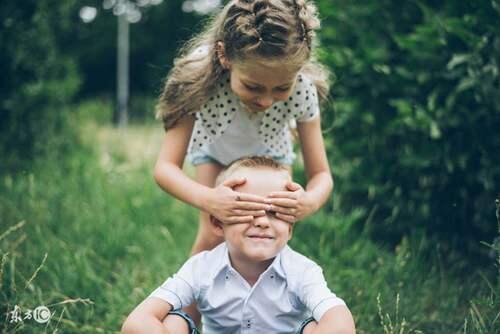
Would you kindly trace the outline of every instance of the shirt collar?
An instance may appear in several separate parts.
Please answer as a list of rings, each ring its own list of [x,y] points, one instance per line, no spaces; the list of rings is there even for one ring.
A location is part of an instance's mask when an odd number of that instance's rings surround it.
[[[271,264],[267,271],[273,270],[276,274],[282,278],[286,278],[285,272],[283,268],[283,262],[282,260],[285,255],[288,245],[285,245],[285,246],[277,255]]]
[[[222,273],[225,273],[227,269],[236,270],[232,266],[230,261],[228,249],[226,243],[223,243],[223,247],[221,247],[222,254],[221,255],[221,260],[218,265],[214,267],[213,275],[212,277],[213,279]],[[285,272],[283,268],[283,262],[282,260],[290,246],[286,245],[277,255],[274,259],[270,266],[264,271],[267,272],[274,271],[274,273],[282,278],[286,278]]]

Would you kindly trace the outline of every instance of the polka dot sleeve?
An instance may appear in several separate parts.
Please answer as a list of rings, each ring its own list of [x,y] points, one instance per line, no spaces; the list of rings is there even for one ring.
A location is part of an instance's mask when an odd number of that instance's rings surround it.
[[[294,109],[294,115],[297,122],[307,122],[312,120],[319,116],[319,112],[320,113],[318,96],[316,86],[312,82],[312,81],[305,76],[300,74],[297,80],[296,88],[292,94],[292,106]]]

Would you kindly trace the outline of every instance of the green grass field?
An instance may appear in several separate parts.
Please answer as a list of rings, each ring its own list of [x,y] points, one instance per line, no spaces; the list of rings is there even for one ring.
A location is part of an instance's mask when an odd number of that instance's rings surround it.
[[[84,146],[63,157],[40,157],[31,170],[4,177],[0,182],[0,328],[3,333],[117,333],[126,315],[187,258],[197,227],[197,211],[170,197],[159,189],[152,178],[152,168],[162,137],[162,126],[132,126],[125,132],[90,122],[80,130]],[[493,257],[490,268],[479,270],[459,257],[453,262],[443,260],[438,247],[430,254],[421,249],[434,249],[424,240],[409,237],[393,250],[375,244],[353,226],[356,211],[349,216],[337,214],[327,215],[321,212],[296,226],[292,247],[317,261],[323,268],[331,288],[348,303],[355,318],[359,333],[405,334],[410,333],[500,333],[498,264]],[[32,318],[15,322],[12,313],[17,305],[21,317],[28,317],[27,311],[46,305],[53,315],[48,323],[39,323]]]

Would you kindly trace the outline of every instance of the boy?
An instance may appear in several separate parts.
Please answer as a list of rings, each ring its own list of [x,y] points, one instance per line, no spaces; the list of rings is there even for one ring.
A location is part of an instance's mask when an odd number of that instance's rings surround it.
[[[157,289],[130,314],[122,328],[122,333],[197,333],[193,322],[188,315],[179,310],[195,301],[203,318],[203,333],[302,333],[306,334],[335,333],[350,334],[355,332],[353,319],[345,303],[328,289],[320,267],[310,260],[292,250],[287,244],[292,234],[292,225],[276,218],[271,211],[262,216],[256,218],[250,223],[224,224],[212,217],[211,221],[217,234],[225,238],[225,242],[210,251],[199,253],[188,260],[177,273]],[[238,160],[221,173],[217,181],[219,184],[229,178],[245,178],[246,182],[236,189],[240,192],[264,196],[276,191],[284,191],[290,175],[287,169],[270,159],[263,157],[251,157]],[[301,320],[313,316],[301,324]]]

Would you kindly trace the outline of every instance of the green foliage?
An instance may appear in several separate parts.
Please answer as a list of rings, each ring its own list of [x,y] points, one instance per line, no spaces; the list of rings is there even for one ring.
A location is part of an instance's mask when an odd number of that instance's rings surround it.
[[[481,279],[488,288],[488,289],[470,301],[469,314],[464,322],[463,329],[463,333],[479,334],[496,333],[500,332],[500,199],[496,198],[497,236],[494,244],[484,244],[491,249],[491,253],[496,260],[495,264],[497,272],[497,276],[491,280],[482,275]]]
[[[164,280],[169,273],[183,262],[187,256],[195,231],[196,212],[178,201],[166,201],[166,196],[153,181],[150,166],[143,163],[132,171],[126,160],[115,150],[110,151],[111,161],[104,161],[97,150],[80,148],[67,155],[64,160],[37,159],[32,172],[4,175],[0,180],[0,308],[0,333],[39,333],[43,332],[80,333],[108,333],[118,331],[125,317],[135,305]],[[32,319],[19,323],[10,323],[10,313],[17,304],[23,311],[45,305],[51,310],[53,317],[46,327]],[[84,133],[95,145],[96,131]]]
[[[32,172],[8,174],[0,177],[0,315],[0,333],[38,333],[42,331],[72,333],[107,333],[117,331],[127,314],[168,276],[175,272],[185,260],[195,236],[198,211],[166,195],[152,180],[151,171],[154,155],[146,159],[138,156],[147,145],[139,145],[134,152],[129,152],[135,143],[156,130],[150,127],[130,127],[126,136],[118,130],[84,124],[82,135],[90,148],[75,149],[62,160],[41,158],[37,160]],[[401,333],[462,333],[465,319],[472,328],[468,301],[473,300],[488,327],[494,309],[485,304],[491,288],[480,277],[491,279],[496,270],[469,271],[468,277],[440,263],[439,256],[425,257],[422,251],[430,246],[423,239],[405,238],[393,251],[387,251],[371,241],[366,232],[356,233],[355,223],[361,211],[356,211],[347,216],[322,212],[295,226],[292,247],[318,262],[322,267],[330,287],[347,302],[354,315],[359,334],[392,332]],[[17,305],[24,310],[46,304],[54,315],[46,327],[31,320],[16,324],[10,322],[9,313]],[[99,103],[90,103],[77,108],[79,114],[90,115]],[[108,137],[114,144],[102,140],[102,131],[111,131]],[[459,257],[456,262],[467,260]]]
[[[75,63],[64,54],[63,38],[71,31],[77,1],[43,1],[29,0],[21,2],[3,1],[0,5],[0,63],[0,132],[0,155],[2,159],[0,171],[13,170],[26,167],[35,155],[45,154],[51,150],[58,150],[72,140],[67,129],[66,119],[68,110],[64,108],[78,90],[79,79]]]
[[[358,208],[363,210],[360,220],[376,239],[393,244],[398,244],[402,237],[416,231],[438,241],[444,255],[453,249],[476,254],[484,249],[478,244],[482,240],[491,240],[496,230],[490,219],[493,213],[492,200],[500,189],[500,135],[500,81],[499,70],[500,38],[498,31],[500,8],[498,1],[450,2],[417,1],[403,2],[385,0],[381,1],[318,1],[323,20],[321,57],[335,72],[336,82],[332,90],[335,103],[335,113],[324,113],[324,122],[331,131],[326,134],[331,165],[335,174],[339,205],[346,213]]]

